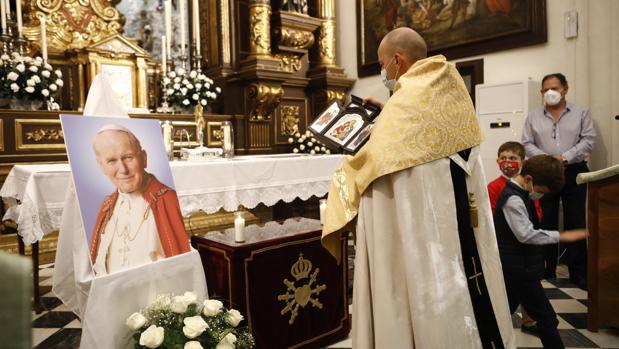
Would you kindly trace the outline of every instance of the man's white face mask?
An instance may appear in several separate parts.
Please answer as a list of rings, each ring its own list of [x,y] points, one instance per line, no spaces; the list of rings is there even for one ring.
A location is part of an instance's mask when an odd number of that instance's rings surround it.
[[[561,93],[555,90],[550,89],[544,93],[544,101],[547,106],[554,106],[560,103],[562,97]]]
[[[395,84],[397,80],[396,78],[393,79],[387,79],[387,68],[391,63],[395,57],[394,56],[386,66],[382,68],[380,73],[382,82],[385,86],[387,88],[391,91],[392,91],[395,86]],[[396,73],[396,77],[397,77],[397,71]]]

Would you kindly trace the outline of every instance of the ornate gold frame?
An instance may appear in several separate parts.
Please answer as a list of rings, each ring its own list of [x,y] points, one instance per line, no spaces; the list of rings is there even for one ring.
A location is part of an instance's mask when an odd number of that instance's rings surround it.
[[[23,125],[50,126],[60,126],[60,120],[38,119],[15,119],[15,130],[16,150],[38,150],[61,149],[66,149],[65,145],[64,143],[58,144],[49,143],[33,144],[24,144],[23,139]]]
[[[308,117],[309,109],[308,102],[309,102],[307,97],[282,97],[282,98],[277,108],[279,113],[280,113],[279,117],[282,118],[281,111],[282,102],[289,100],[292,101],[303,101],[305,113],[305,131],[308,127]],[[275,122],[273,127],[274,143],[276,145],[281,145],[288,144],[288,142],[278,142],[278,136],[281,135],[280,122]],[[301,126],[299,123],[299,127]],[[301,132],[301,130],[298,131]]]

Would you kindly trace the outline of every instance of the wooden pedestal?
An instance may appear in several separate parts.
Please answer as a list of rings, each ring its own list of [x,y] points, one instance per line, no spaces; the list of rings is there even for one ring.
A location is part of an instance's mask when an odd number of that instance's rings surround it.
[[[293,218],[282,222],[269,222],[263,225],[254,225],[246,227],[244,243],[234,243],[234,229],[192,236],[192,244],[200,253],[206,275],[210,297],[222,300],[226,306],[238,309],[247,319],[240,325],[247,325],[254,336],[258,349],[299,348],[312,348],[323,347],[346,337],[350,329],[347,289],[347,242],[345,237],[341,242],[343,261],[339,266],[333,257],[320,244],[321,226],[318,220],[303,218]]]

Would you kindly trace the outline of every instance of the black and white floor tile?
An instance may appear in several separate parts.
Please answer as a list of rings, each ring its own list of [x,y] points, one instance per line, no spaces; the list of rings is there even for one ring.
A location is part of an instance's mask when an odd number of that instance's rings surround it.
[[[587,293],[569,282],[565,268],[560,267],[558,274],[559,278],[542,282],[547,294],[559,318],[559,331],[566,348],[596,348],[619,349],[619,329],[602,329],[595,333],[586,330],[587,302]],[[78,348],[81,334],[81,326],[78,318],[51,293],[51,278],[53,271],[53,265],[43,265],[40,270],[42,301],[46,310],[38,315],[33,312],[32,331],[34,348],[43,349],[67,349]],[[517,347],[523,349],[542,348],[540,340],[536,337],[520,331],[520,318],[517,314],[513,317]],[[347,349],[352,348],[351,338],[347,339],[327,347],[329,349]]]

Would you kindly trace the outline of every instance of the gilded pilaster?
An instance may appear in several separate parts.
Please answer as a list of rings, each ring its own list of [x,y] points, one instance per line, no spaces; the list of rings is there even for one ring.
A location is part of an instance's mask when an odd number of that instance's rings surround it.
[[[269,0],[250,0],[249,5],[250,42],[250,56],[270,56],[271,39],[270,34],[270,24],[271,8]]]

